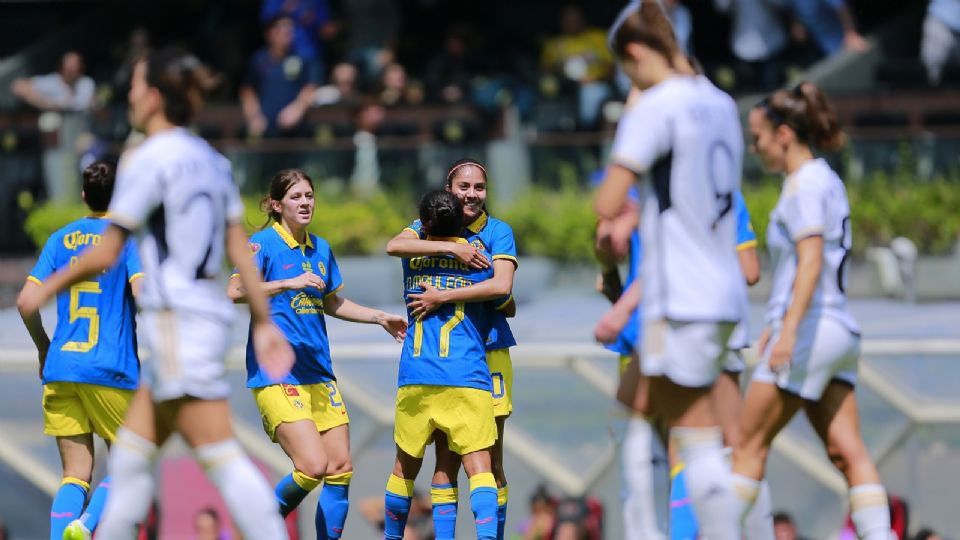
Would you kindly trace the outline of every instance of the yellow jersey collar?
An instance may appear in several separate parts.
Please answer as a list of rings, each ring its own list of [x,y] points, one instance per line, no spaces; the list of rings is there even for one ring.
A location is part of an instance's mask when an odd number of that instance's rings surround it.
[[[463,243],[465,244],[469,242],[465,238],[461,237],[437,237],[428,235],[426,240],[437,241],[446,241],[458,243]]]
[[[483,210],[480,215],[471,223],[467,227],[472,233],[477,234],[482,231],[486,224],[488,220],[487,214]]]
[[[91,213],[85,217],[99,219],[105,218],[109,218],[109,213],[107,212],[91,212]]]
[[[274,222],[272,227],[286,244],[290,249],[301,247],[299,243],[294,239],[292,235],[277,222]],[[314,247],[312,241],[311,236],[308,231],[306,234],[306,246],[312,248]]]

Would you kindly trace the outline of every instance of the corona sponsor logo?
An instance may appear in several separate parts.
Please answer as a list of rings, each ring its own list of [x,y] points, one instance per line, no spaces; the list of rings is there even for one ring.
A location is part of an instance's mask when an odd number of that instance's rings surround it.
[[[305,292],[300,292],[291,299],[290,306],[298,315],[313,315],[323,313],[323,303],[322,299],[311,295]]]
[[[422,257],[416,257],[409,260],[409,264],[411,269],[416,271],[424,269],[430,269],[434,268],[441,269],[452,269],[467,272],[471,271],[470,267],[466,264],[456,259],[447,257],[431,256],[426,256]]]
[[[64,247],[70,250],[76,250],[80,247],[90,244],[95,245],[99,245],[102,239],[101,235],[93,233],[84,233],[80,231],[74,231],[63,236],[63,243]]]

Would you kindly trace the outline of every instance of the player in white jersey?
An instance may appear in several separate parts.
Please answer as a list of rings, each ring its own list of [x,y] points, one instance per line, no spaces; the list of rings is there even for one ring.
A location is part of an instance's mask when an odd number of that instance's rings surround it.
[[[159,447],[176,430],[192,448],[211,481],[216,485],[245,538],[284,539],[288,536],[271,489],[232,435],[223,362],[234,310],[224,291],[223,257],[226,253],[238,269],[248,294],[257,356],[264,370],[279,379],[293,364],[294,354],[278,329],[270,322],[266,299],[247,250],[247,238],[241,222],[243,208],[226,159],[184,128],[200,105],[209,76],[195,57],[170,49],[152,53],[135,65],[129,96],[131,124],[148,137],[121,162],[116,189],[109,207],[112,221],[99,246],[85,252],[71,268],[53,275],[44,285],[40,303],[66,287],[112,265],[130,233],[141,230],[141,257],[146,275],[138,301],[142,311],[141,327],[147,337],[152,369],[131,404],[108,463],[114,483],[97,536],[102,540],[129,539],[146,515],[154,492],[152,464]]]
[[[752,146],[768,170],[785,174],[781,196],[771,215],[766,237],[774,266],[773,283],[764,330],[757,345],[762,358],[746,396],[741,419],[741,440],[734,452],[734,483],[741,513],[749,509],[764,471],[771,441],[801,407],[825,445],[828,455],[850,484],[851,514],[860,539],[885,540],[890,537],[890,521],[886,493],[860,434],[858,412],[853,390],[860,351],[859,328],[847,308],[845,267],[851,245],[850,210],[843,182],[824,160],[815,158],[814,150],[840,150],[844,136],[821,91],[811,83],[803,83],[791,91],[777,91],[752,110],[749,117]]]
[[[721,372],[731,331],[742,315],[740,304],[745,287],[736,256],[733,194],[739,187],[743,146],[736,107],[732,99],[701,78],[679,74],[674,67],[681,56],[670,23],[659,3],[646,1],[620,19],[612,32],[612,46],[624,71],[643,94],[620,121],[604,183],[597,192],[596,209],[601,218],[614,218],[622,206],[629,188],[639,177],[645,177],[640,231],[644,252],[641,270],[643,293],[643,338],[641,370],[649,387],[648,405],[669,425],[671,438],[687,466],[690,496],[700,522],[702,535],[713,540],[740,539],[740,524],[731,511],[736,504],[723,454],[721,430],[709,390]],[[623,245],[625,238],[611,238],[613,244]]]

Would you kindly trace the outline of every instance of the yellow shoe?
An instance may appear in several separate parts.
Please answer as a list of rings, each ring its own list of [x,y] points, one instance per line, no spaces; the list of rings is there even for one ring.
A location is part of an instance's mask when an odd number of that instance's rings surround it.
[[[64,531],[63,536],[63,540],[92,540],[92,534],[79,519],[78,519],[71,522]]]

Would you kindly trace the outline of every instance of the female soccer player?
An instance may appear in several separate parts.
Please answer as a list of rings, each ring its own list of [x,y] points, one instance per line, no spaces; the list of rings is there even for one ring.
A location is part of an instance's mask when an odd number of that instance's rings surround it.
[[[267,300],[248,254],[242,221],[242,202],[231,178],[229,161],[184,128],[200,106],[209,75],[195,57],[172,49],[153,52],[135,65],[129,96],[131,125],[147,134],[144,142],[121,161],[116,190],[109,206],[111,221],[99,245],[80,256],[76,264],[49,277],[37,298],[22,310],[31,316],[53,294],[109,268],[118,259],[131,232],[144,228],[139,249],[145,272],[140,298],[141,322],[152,358],[150,383],[137,390],[118,435],[108,463],[113,482],[98,535],[103,540],[127,539],[146,515],[155,490],[151,467],[159,447],[176,430],[191,447],[212,482],[217,486],[244,538],[287,539],[286,530],[271,489],[232,436],[227,399],[229,392],[223,365],[234,310],[221,282],[224,251],[236,265],[247,290],[253,326],[254,345],[263,369],[276,380],[287,374],[295,359],[281,332],[270,321]]]
[[[859,327],[847,308],[845,267],[851,246],[850,209],[843,182],[824,160],[814,157],[814,150],[837,150],[843,146],[843,133],[822,92],[811,83],[802,83],[791,91],[777,91],[754,108],[748,117],[753,148],[768,170],[785,174],[783,189],[766,232],[774,271],[765,327],[757,344],[762,359],[748,390],[741,419],[742,437],[734,452],[734,479],[742,510],[749,508],[762,478],[771,441],[802,406],[825,447],[830,458],[848,482],[852,517],[859,537],[867,540],[888,539],[890,522],[886,493],[861,437],[854,388],[860,349]]]
[[[471,506],[474,512],[478,539],[491,540],[497,538],[497,486],[491,470],[490,450],[496,439],[491,375],[487,363],[484,345],[491,330],[491,303],[458,302],[428,314],[420,314],[408,304],[409,321],[415,328],[405,339],[399,371],[395,433],[397,457],[385,494],[385,539],[402,539],[413,492],[413,482],[421,466],[425,447],[439,433],[444,433],[447,446],[459,456],[470,480]],[[404,293],[408,300],[413,293],[421,292],[428,283],[442,291],[465,287],[490,278],[491,269],[478,270],[447,254],[403,258]],[[454,194],[438,189],[425,195],[420,202],[420,224],[428,239],[473,244],[481,257],[489,258],[478,234],[472,233],[467,239],[460,236],[464,222],[463,206]]]
[[[45,433],[55,436],[63,465],[63,480],[51,507],[50,539],[90,538],[99,521],[110,483],[109,477],[103,478],[82,515],[94,464],[94,432],[111,446],[139,381],[139,361],[137,356],[134,295],[139,292],[140,264],[132,238],[124,246],[117,265],[91,280],[79,283],[57,295],[57,325],[51,342],[44,329],[39,313],[25,314],[23,320],[39,352],[40,374],[44,389],[43,402]],[[20,294],[20,302],[24,303],[39,292],[45,278],[76,261],[78,255],[101,241],[103,232],[109,223],[105,215],[115,184],[115,171],[109,163],[98,161],[84,168],[82,197],[92,213],[54,233],[46,243]]]
[[[511,294],[517,263],[516,245],[512,229],[504,222],[486,213],[487,179],[486,169],[476,160],[466,158],[455,161],[448,170],[445,179],[445,189],[457,196],[463,206],[468,235],[477,235],[479,243],[469,243],[426,241],[426,235],[419,220],[413,223],[388,243],[387,252],[392,256],[403,257],[451,255],[475,269],[489,268],[490,263],[482,254],[483,250],[492,255],[493,274],[491,278],[471,286],[441,291],[426,284],[422,294],[409,294],[415,317],[429,313],[444,303],[479,302],[500,299]],[[493,380],[494,408],[498,431],[497,441],[492,451],[494,475],[498,485],[498,539],[502,540],[508,501],[508,489],[503,464],[503,437],[505,422],[512,412],[513,371],[509,350],[516,342],[506,318],[516,309],[512,301],[492,314],[493,327],[486,344],[487,360]],[[441,540],[454,538],[456,519],[457,481],[460,459],[446,448],[442,432],[436,440],[437,467],[432,486],[436,534]]]
[[[677,73],[674,63],[681,56],[668,18],[657,2],[642,2],[637,10],[625,14],[611,32],[613,48],[625,73],[643,93],[619,124],[605,179],[594,201],[600,218],[615,218],[624,203],[628,189],[641,176],[649,176],[645,189],[641,231],[644,252],[641,270],[643,293],[643,361],[640,367],[649,387],[649,403],[670,428],[670,436],[688,469],[688,489],[704,535],[714,540],[740,539],[740,521],[729,511],[735,501],[722,448],[722,435],[710,390],[722,370],[727,340],[742,315],[741,300],[745,290],[736,255],[733,193],[739,188],[742,153],[739,119],[734,101],[704,79]],[[618,238],[613,243],[625,244],[626,238]]]
[[[324,482],[315,518],[317,538],[340,538],[347,517],[349,484],[353,474],[349,448],[348,415],[333,372],[324,314],[350,321],[380,325],[400,343],[406,335],[406,318],[359,305],[338,295],[342,285],[340,272],[330,247],[325,240],[306,231],[314,214],[314,183],[301,169],[283,169],[273,176],[264,205],[270,225],[252,236],[249,245],[255,265],[263,276],[262,290],[270,297],[271,319],[278,324],[293,347],[297,359],[291,372],[278,383],[259,368],[253,343],[247,342],[248,386],[252,389],[268,435],[283,448],[294,464],[294,471],[281,480],[275,490],[282,515],[288,515],[315,487]],[[245,301],[247,296],[239,275],[233,275],[228,286],[228,295],[235,301]]]

